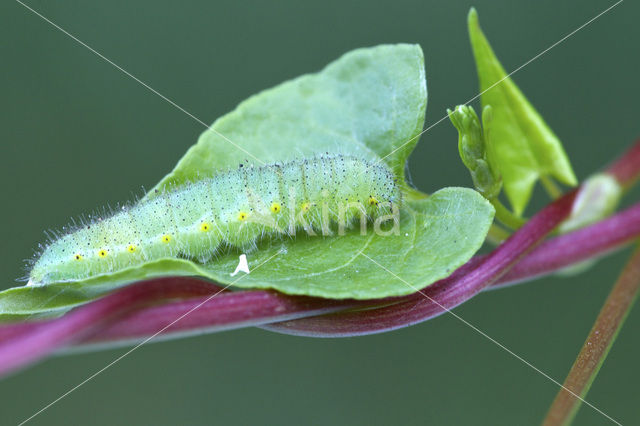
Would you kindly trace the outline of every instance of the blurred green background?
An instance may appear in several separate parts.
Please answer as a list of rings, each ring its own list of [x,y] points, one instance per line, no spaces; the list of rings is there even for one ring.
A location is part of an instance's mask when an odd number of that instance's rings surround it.
[[[32,424],[447,424],[526,425],[539,423],[559,388],[448,314],[434,320],[392,333],[349,339],[315,339],[284,336],[253,328],[145,345],[35,418]],[[383,43],[418,42],[425,51],[429,95],[427,126],[443,117],[446,108],[466,101],[477,93],[476,75],[465,28],[468,7],[477,6],[484,30],[507,70],[516,68],[606,8],[612,1],[409,1],[127,2],[29,1],[29,5],[207,123],[212,122],[249,95],[303,73],[315,71],[350,49]],[[12,287],[45,228],[60,228],[70,217],[141,194],[141,186],[151,188],[195,141],[203,127],[17,3],[8,0],[0,5],[0,151],[3,206],[0,219],[2,288]],[[640,134],[638,124],[639,4],[627,1],[515,74],[515,80],[563,141],[580,179],[612,160]],[[559,381],[563,380],[629,252],[625,250],[605,259],[587,273],[569,278],[552,277],[504,290],[485,293],[458,308],[455,312]],[[52,358],[0,381],[0,424],[20,422],[126,351],[116,350]],[[640,311],[635,307],[586,399],[624,424],[639,424],[638,379]],[[424,135],[410,162],[414,184],[427,192],[448,185],[471,185],[457,154],[455,129],[446,120]],[[582,407],[575,424],[607,424],[606,419],[588,407]]]

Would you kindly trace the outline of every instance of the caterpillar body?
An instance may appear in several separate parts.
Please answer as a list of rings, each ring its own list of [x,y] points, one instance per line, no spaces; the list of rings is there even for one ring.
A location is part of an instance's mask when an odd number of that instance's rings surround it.
[[[261,166],[242,165],[237,169],[181,186],[172,187],[117,212],[109,217],[92,219],[49,243],[36,258],[29,275],[29,285],[42,285],[54,282],[79,280],[124,269],[157,259],[169,257],[183,257],[205,262],[223,247],[230,246],[248,250],[255,246],[257,239],[271,235],[293,235],[302,229],[311,234],[332,235],[331,224],[349,225],[356,216],[379,220],[398,219],[393,213],[401,201],[401,191],[392,172],[383,164],[345,155],[325,155],[312,158]]]

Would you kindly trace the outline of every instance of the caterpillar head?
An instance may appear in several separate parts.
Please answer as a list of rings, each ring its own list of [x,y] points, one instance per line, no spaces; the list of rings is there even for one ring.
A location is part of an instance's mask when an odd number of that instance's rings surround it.
[[[34,265],[29,274],[28,285],[42,285],[60,281],[67,281],[72,277],[76,279],[86,274],[88,269],[87,260],[82,252],[72,252],[70,247],[73,247],[72,240],[72,233],[53,242],[47,247],[44,250]]]

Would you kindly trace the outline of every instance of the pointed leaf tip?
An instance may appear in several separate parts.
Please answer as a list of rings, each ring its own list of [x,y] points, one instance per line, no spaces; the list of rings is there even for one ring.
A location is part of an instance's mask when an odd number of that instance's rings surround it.
[[[482,107],[489,105],[493,108],[491,130],[496,164],[502,177],[506,194],[516,214],[521,215],[529,201],[535,181],[544,176],[550,176],[567,185],[576,185],[577,181],[568,158],[560,141],[504,70],[481,29],[477,12],[471,7],[468,16],[468,30],[478,72]]]

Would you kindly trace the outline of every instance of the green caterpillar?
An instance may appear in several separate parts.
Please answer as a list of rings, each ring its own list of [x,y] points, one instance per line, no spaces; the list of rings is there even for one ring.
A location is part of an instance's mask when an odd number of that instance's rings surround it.
[[[397,220],[397,207],[401,201],[401,191],[392,172],[383,164],[343,155],[326,155],[318,157],[256,167],[242,165],[237,169],[182,186],[168,188],[107,218],[95,218],[49,243],[35,260],[29,275],[29,285],[42,285],[54,282],[78,280],[117,271],[153,260],[168,257],[185,257],[206,263],[222,247],[229,246],[250,250],[259,238],[275,235],[293,235],[301,229],[312,235],[319,231],[323,235],[331,235],[330,223],[339,223],[341,231],[360,215],[361,221],[374,219],[378,221]]]

